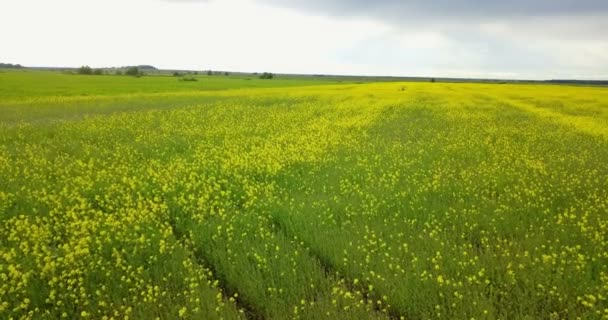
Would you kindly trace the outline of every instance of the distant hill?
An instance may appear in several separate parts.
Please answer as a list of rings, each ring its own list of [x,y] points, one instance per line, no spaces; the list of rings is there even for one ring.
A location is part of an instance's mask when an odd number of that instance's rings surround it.
[[[2,63],[0,63],[0,68],[23,68],[23,66],[19,64]]]
[[[125,66],[121,68],[126,69],[133,67],[136,67],[140,69],[141,70],[159,70],[155,67],[150,65],[138,65],[134,66]]]

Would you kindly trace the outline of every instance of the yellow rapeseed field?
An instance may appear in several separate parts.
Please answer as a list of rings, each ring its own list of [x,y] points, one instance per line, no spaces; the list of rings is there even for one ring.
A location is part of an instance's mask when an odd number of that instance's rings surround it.
[[[0,319],[608,319],[608,92],[606,88],[535,85],[430,83],[374,83],[207,91],[194,90],[74,95],[6,96],[0,102]]]

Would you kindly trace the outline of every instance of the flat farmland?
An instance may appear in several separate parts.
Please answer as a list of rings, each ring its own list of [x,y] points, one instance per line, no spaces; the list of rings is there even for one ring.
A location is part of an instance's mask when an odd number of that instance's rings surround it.
[[[197,82],[181,82],[172,77],[75,76],[48,72],[0,72],[0,319],[608,319],[608,90],[604,87],[540,85],[390,82],[368,83],[340,83],[328,80],[265,80],[199,76]]]

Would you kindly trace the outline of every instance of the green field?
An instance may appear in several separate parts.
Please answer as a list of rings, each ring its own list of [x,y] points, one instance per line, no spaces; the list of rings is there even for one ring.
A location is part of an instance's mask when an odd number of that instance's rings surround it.
[[[500,84],[410,83],[346,83],[316,79],[257,79],[200,76],[197,82],[184,82],[172,77],[81,76],[47,72],[0,71],[0,319],[533,319],[608,319],[608,88],[598,87]]]

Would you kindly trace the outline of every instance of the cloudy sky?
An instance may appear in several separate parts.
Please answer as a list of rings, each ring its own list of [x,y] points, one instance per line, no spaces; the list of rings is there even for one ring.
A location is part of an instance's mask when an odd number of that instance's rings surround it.
[[[151,64],[161,68],[323,74],[550,79],[559,78],[608,79],[608,0],[303,0],[2,0],[2,17],[0,21],[0,62],[17,63],[29,66],[78,66],[86,64],[94,67]]]

